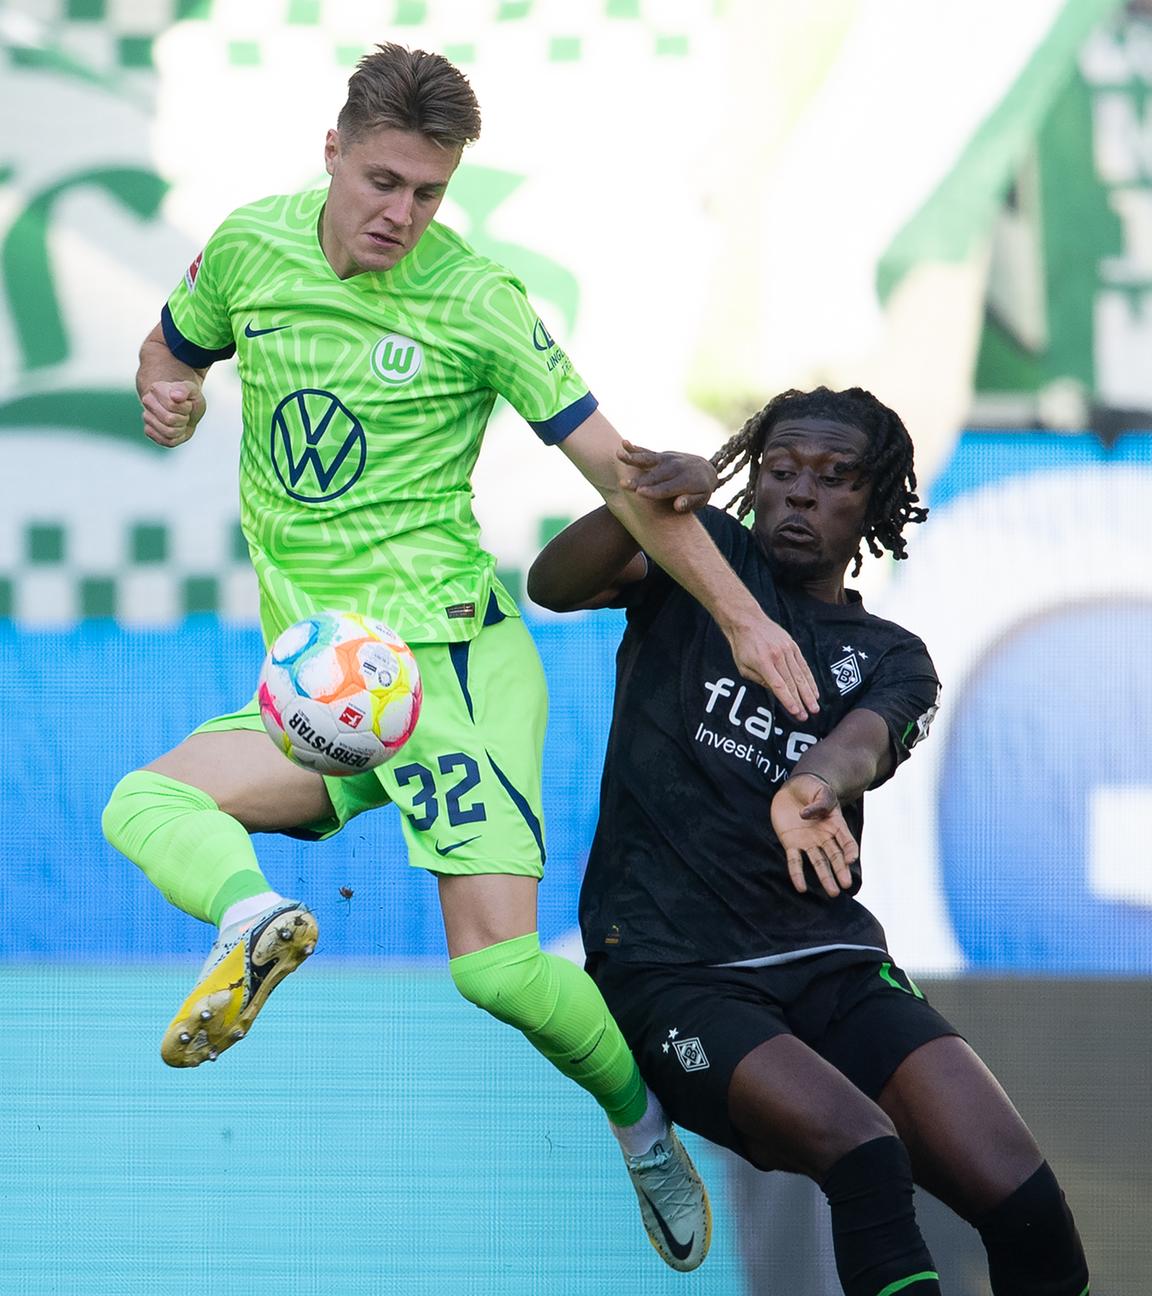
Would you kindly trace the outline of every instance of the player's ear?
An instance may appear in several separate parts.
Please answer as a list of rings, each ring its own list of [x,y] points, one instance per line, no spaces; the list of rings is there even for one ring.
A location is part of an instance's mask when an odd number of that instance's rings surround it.
[[[324,150],[325,168],[329,175],[334,174],[335,164],[340,154],[340,140],[337,130],[329,129],[326,136]]]

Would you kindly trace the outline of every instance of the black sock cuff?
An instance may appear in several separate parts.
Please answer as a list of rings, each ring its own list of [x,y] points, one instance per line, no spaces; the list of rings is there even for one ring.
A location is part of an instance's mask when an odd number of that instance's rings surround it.
[[[853,1195],[863,1186],[867,1187],[882,1179],[893,1178],[904,1181],[911,1187],[912,1177],[910,1159],[904,1145],[897,1136],[882,1136],[857,1146],[832,1166],[820,1184],[830,1203]]]
[[[878,1293],[908,1290],[906,1296],[940,1296],[938,1274],[915,1220],[911,1165],[906,1147],[896,1136],[877,1137],[853,1149],[833,1165],[821,1184],[829,1202],[838,1274],[845,1296],[874,1296]]]
[[[1016,1220],[1022,1216],[1027,1218],[1056,1199],[1064,1203],[1063,1193],[1048,1163],[1044,1161],[1032,1175],[995,1207],[970,1222],[983,1235],[993,1234],[1006,1226],[1014,1228]]]
[[[997,1207],[973,1220],[988,1253],[993,1293],[1010,1292],[1019,1296],[1084,1296],[1088,1289],[1089,1275],[1081,1243],[1064,1195],[1049,1165],[1045,1162]]]

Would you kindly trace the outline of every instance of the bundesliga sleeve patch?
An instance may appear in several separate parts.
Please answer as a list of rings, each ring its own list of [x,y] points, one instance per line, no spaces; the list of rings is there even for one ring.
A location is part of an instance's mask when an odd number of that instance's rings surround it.
[[[907,749],[910,749],[928,736],[930,727],[938,711],[940,689],[938,685],[936,695],[936,701],[914,721],[908,725],[903,736],[903,741]]]
[[[197,278],[201,265],[203,257],[203,251],[201,251],[189,266],[185,274],[185,283],[189,293],[194,292]]]

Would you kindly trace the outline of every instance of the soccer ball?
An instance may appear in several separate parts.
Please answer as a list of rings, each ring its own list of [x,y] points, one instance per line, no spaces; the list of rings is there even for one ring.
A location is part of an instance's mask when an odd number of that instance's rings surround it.
[[[292,762],[321,774],[341,776],[363,773],[391,759],[411,736],[421,708],[422,690],[417,662],[409,646],[385,623],[357,614],[320,611],[286,628],[270,647],[261,672],[258,693],[261,716],[271,738]]]

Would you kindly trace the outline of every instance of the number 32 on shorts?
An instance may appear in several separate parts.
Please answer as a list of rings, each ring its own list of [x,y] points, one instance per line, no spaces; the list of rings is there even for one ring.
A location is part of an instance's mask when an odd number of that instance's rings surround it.
[[[428,830],[438,821],[441,811],[441,797],[449,826],[456,827],[483,822],[488,818],[483,802],[476,800],[465,803],[465,799],[480,783],[480,772],[476,761],[465,753],[455,752],[439,756],[435,762],[444,783],[452,776],[456,776],[450,785],[438,789],[436,775],[427,766],[417,763],[406,764],[396,769],[394,775],[398,787],[405,787],[415,782],[419,785],[411,797],[411,810],[406,812],[414,829],[421,832]]]

